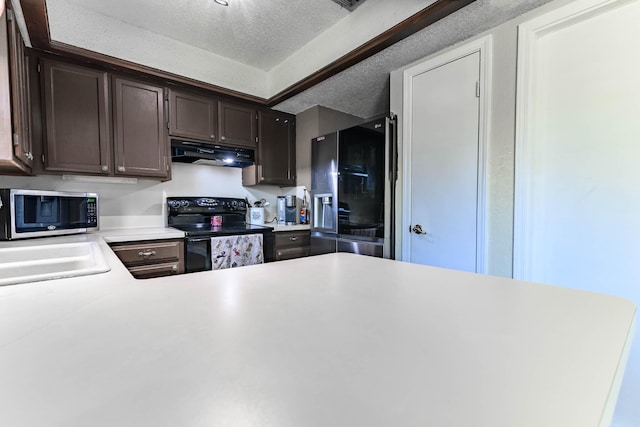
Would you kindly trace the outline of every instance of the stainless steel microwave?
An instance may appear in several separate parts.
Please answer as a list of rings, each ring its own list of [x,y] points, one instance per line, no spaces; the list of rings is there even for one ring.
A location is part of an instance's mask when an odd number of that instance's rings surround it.
[[[0,189],[0,240],[7,240],[81,233],[99,229],[98,218],[98,194],[16,189]]]

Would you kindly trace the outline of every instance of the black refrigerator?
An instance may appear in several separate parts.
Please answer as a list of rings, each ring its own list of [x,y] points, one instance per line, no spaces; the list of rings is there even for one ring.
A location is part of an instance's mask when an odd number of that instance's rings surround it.
[[[395,133],[395,120],[387,116],[312,139],[311,231],[311,254],[315,255],[334,252],[348,252],[387,258],[395,258],[394,238],[395,218],[393,203],[395,199],[395,184],[397,180],[397,151]]]

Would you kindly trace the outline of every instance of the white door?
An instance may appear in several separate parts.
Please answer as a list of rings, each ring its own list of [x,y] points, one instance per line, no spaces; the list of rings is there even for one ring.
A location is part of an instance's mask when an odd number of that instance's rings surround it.
[[[410,144],[409,148],[410,170],[410,226],[404,232],[405,239],[409,239],[409,262],[475,272],[477,267],[478,162],[479,142],[479,112],[480,52],[476,51],[465,56],[412,76],[411,93],[411,104],[405,114],[410,114]]]
[[[527,69],[519,66],[518,137],[516,171],[516,202],[514,258],[514,277],[523,279],[617,295],[640,303],[640,154],[640,57],[637,50],[640,37],[640,2],[607,2],[600,2],[605,6],[595,12],[592,0],[573,3],[564,15],[559,10],[521,28],[519,52],[527,58],[519,58],[519,64],[531,64]],[[640,335],[636,334],[618,404],[614,425],[640,426]],[[582,3],[585,13],[577,16],[576,10]]]

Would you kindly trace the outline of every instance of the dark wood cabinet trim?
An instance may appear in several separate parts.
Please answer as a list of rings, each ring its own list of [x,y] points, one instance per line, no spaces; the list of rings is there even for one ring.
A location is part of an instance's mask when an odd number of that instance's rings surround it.
[[[110,69],[140,73],[164,79],[166,84],[177,83],[191,86],[266,106],[273,106],[319,83],[423,29],[475,1],[476,0],[438,0],[422,10],[319,70],[294,84],[268,99],[257,97],[156,69],[106,55],[100,54],[66,44],[53,41],[50,39],[45,0],[20,0],[33,48],[112,68]]]

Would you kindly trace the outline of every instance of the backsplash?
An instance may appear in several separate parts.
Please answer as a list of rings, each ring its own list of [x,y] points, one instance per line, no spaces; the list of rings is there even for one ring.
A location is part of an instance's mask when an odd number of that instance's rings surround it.
[[[172,180],[165,182],[143,179],[138,179],[136,184],[129,184],[102,182],[87,182],[64,180],[62,176],[44,175],[32,177],[0,176],[0,188],[15,188],[66,191],[95,192],[99,194],[100,200],[99,212],[101,228],[163,227],[166,223],[165,200],[167,196],[209,196],[247,198],[252,203],[263,198],[270,204],[265,210],[265,222],[276,218],[276,202],[279,195],[295,194],[301,198],[304,192],[304,187],[282,188],[275,186],[242,187],[241,169],[211,166],[173,163],[172,168]]]

